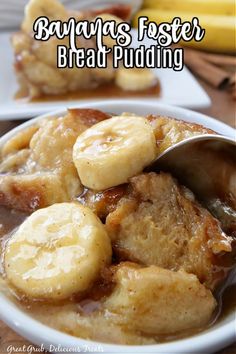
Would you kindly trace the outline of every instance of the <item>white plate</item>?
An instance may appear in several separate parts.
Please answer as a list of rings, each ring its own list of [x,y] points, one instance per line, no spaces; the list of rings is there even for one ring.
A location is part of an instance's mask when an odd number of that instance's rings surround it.
[[[63,101],[41,102],[30,103],[16,100],[14,98],[15,93],[17,92],[18,86],[13,68],[14,57],[10,42],[10,33],[0,33],[1,62],[0,69],[0,120],[30,118],[43,113],[60,108],[72,107],[83,101]],[[180,72],[176,72],[171,69],[155,69],[156,74],[160,81],[161,87],[161,96],[150,100],[181,106],[192,108],[201,108],[209,106],[211,102],[209,97],[186,67]],[[134,29],[133,33],[135,46],[137,45],[136,38],[136,32]],[[141,43],[145,43],[148,47],[151,44],[149,39]],[[82,102],[90,102],[88,100]]]
[[[65,352],[69,352],[77,353],[86,351],[89,352],[95,352],[97,348],[106,353],[143,353],[141,354],[154,353],[165,354],[172,353],[178,354],[186,353],[190,353],[194,354],[205,353],[209,354],[215,352],[228,345],[234,342],[236,337],[236,320],[234,310],[211,327],[200,333],[186,339],[182,339],[162,344],[139,346],[114,345],[95,342],[73,337],[48,327],[35,320],[27,314],[8,298],[3,294],[0,293],[0,318],[18,333],[30,341],[39,346],[43,344],[45,348],[50,349],[50,345],[57,347],[61,345]],[[98,109],[119,114],[123,112],[133,112],[142,115],[151,113],[165,115],[181,119],[190,122],[195,122],[203,125],[217,132],[235,139],[236,131],[232,128],[221,122],[202,114],[180,108],[149,102],[138,102],[133,100],[124,102],[115,100],[111,101],[95,102],[86,107]],[[29,121],[19,126],[4,136],[0,138],[0,147],[17,132],[37,121],[52,115],[60,116],[66,112],[62,110],[55,113],[42,116]],[[77,351],[72,351],[73,348],[78,348]],[[77,107],[84,107],[84,105],[80,105]],[[58,352],[62,353],[59,348]]]

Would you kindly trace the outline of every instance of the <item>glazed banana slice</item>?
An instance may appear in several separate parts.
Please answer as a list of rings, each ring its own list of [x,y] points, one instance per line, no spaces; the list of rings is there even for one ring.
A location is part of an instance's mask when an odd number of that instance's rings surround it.
[[[99,274],[102,268],[111,261],[111,248],[110,241],[103,225],[90,209],[83,206],[78,203],[60,203],[34,212],[19,228],[12,236],[6,247],[5,256],[5,268],[7,277],[10,283],[27,296],[31,298],[44,299],[64,299],[75,293],[85,291],[93,282]]]
[[[66,20],[67,16],[66,10],[64,6],[57,0],[30,0],[26,6],[25,9],[25,16],[24,20],[22,24],[22,29],[26,32],[31,32],[33,31],[33,27],[34,21],[39,17],[43,17],[41,16],[48,17],[50,21],[51,20]]]
[[[122,67],[117,70],[116,75],[115,81],[116,85],[120,87],[122,89],[128,91],[138,91],[145,90],[153,86],[157,83],[157,79],[153,72],[149,69],[142,69],[132,68],[134,69],[129,68],[129,69]]]
[[[73,148],[73,160],[77,169],[80,178],[83,185],[91,189],[98,190],[102,190],[128,182],[129,178],[139,173],[156,158],[156,143],[153,131],[149,123],[145,118],[136,116],[117,116],[99,123],[88,129],[79,136]]]

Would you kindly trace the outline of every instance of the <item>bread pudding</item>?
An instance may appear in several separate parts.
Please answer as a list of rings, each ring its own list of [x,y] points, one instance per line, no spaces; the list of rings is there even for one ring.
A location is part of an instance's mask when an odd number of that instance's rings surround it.
[[[210,129],[173,118],[153,115],[141,116],[125,112],[118,116],[92,109],[69,109],[66,114],[38,120],[9,139],[1,148],[0,173],[0,205],[1,267],[0,288],[30,315],[49,326],[78,337],[103,342],[138,345],[152,344],[192,335],[206,328],[216,321],[220,312],[219,294],[235,261],[234,233],[224,233],[220,219],[215,218],[188,188],[184,186],[169,173],[164,172],[146,171],[157,157],[170,146],[191,136],[212,133]]]
[[[130,13],[130,8],[127,6],[115,6],[99,11],[87,11],[83,12],[69,11],[58,0],[49,0],[45,1],[37,0],[30,0],[25,9],[25,16],[20,31],[16,33],[12,36],[12,41],[15,57],[15,68],[20,86],[25,95],[31,97],[36,97],[42,95],[50,95],[63,94],[81,89],[89,88],[93,88],[103,83],[109,82],[115,78],[115,72],[112,66],[112,62],[110,56],[108,59],[108,66],[106,69],[90,68],[57,68],[57,45],[69,45],[69,40],[67,36],[63,39],[59,39],[54,36],[45,41],[39,41],[34,39],[33,32],[33,25],[35,20],[41,16],[45,16],[50,20],[67,21],[73,17],[77,21],[87,20],[91,21],[101,14],[110,14],[111,20],[116,16],[121,16],[123,20],[128,20]],[[87,39],[80,35],[77,40],[77,46],[81,48],[96,48],[95,38]]]
[[[0,204],[24,211],[31,211],[57,203],[69,201],[82,191],[82,186],[72,159],[72,148],[79,134],[91,125],[109,117],[109,115],[95,110],[85,109],[87,110],[70,110],[66,116],[43,121],[39,125],[26,129],[25,133],[21,132],[6,143],[2,150],[2,161],[0,169],[1,174],[0,181]]]
[[[60,66],[57,59],[59,47],[70,48],[70,34],[60,38],[53,33],[47,40],[43,40],[36,39],[34,28],[35,21],[40,17],[45,17],[50,21],[60,21],[64,24],[72,19],[79,23],[85,21],[92,23],[99,17],[103,22],[110,21],[115,22],[116,29],[122,22],[130,21],[131,6],[125,5],[113,5],[104,9],[94,10],[74,11],[68,10],[57,0],[30,0],[25,9],[25,14],[20,30],[12,35],[11,41],[15,58],[14,68],[20,86],[15,98],[27,98],[33,101],[37,100],[86,99],[93,95],[96,97],[112,97],[141,94],[144,95],[159,95],[159,84],[157,79],[152,70],[140,68],[131,68],[127,69],[122,66],[115,68],[113,64],[113,47],[117,42],[109,35],[102,35],[102,44],[106,46],[107,56],[102,59],[102,66],[93,67],[85,62],[83,66],[80,62],[82,56],[85,60],[90,56],[88,52],[80,53],[77,67],[76,52],[73,52],[74,58],[66,52],[67,58],[71,58],[67,66]],[[82,34],[76,35],[75,43],[76,49],[94,50],[94,57],[98,52],[97,37],[93,35],[87,38]],[[94,58],[96,62],[100,59]],[[103,65],[106,60],[106,66]]]
[[[197,275],[198,279],[208,287],[213,288],[217,278],[222,276],[222,269],[216,267],[215,256],[221,252],[231,252],[231,247],[226,235],[222,231],[219,222],[212,217],[209,212],[198,204],[193,195],[187,188],[181,186],[167,173],[150,173],[131,178],[130,183],[130,190],[127,195],[121,198],[115,210],[108,214],[106,221],[107,229],[118,257],[129,259],[148,266],[155,265],[167,269],[176,270],[183,269],[189,273]]]

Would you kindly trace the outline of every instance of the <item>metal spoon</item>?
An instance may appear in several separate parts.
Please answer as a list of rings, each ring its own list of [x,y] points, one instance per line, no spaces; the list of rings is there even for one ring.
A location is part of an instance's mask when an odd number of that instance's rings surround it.
[[[236,140],[228,137],[214,134],[210,134],[191,137],[176,144],[164,151],[151,166],[147,167],[149,171],[164,171],[169,172],[179,180],[179,182],[189,188],[204,205],[221,221],[224,231],[231,234],[236,232]]]

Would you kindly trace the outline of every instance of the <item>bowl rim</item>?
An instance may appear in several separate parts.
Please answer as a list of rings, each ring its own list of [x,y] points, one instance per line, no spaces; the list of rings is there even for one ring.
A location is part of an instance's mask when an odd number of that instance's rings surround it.
[[[38,115],[34,118],[28,119],[0,137],[0,147],[8,139],[14,135],[14,134],[23,129],[34,124],[35,122],[43,120],[45,118],[54,117],[58,117],[66,113],[68,109],[84,108],[99,109],[103,110],[105,106],[109,108],[108,113],[112,109],[113,105],[121,106],[121,109],[123,105],[129,105],[133,106],[136,111],[143,107],[156,110],[157,110],[168,112],[164,115],[175,118],[189,122],[194,122],[196,123],[212,129],[219,133],[230,137],[236,140],[236,129],[221,121],[215,118],[209,116],[205,114],[194,111],[189,109],[167,104],[146,100],[142,102],[131,99],[115,99],[113,100],[104,100],[94,101],[83,103],[76,105],[68,105],[68,107],[62,108]],[[175,116],[175,112],[181,116],[179,117]],[[192,119],[191,117],[196,118],[196,121]],[[214,125],[218,128],[213,128]],[[157,115],[159,114],[157,111]]]
[[[10,327],[18,333],[32,342],[37,345],[43,344],[46,349],[50,349],[50,344],[56,347],[60,345],[64,348],[78,348],[78,351],[73,351],[73,353],[78,352],[82,347],[91,348],[102,348],[102,351],[108,353],[131,353],[135,352],[140,353],[194,353],[205,352],[210,353],[232,343],[236,338],[236,318],[226,324],[220,325],[216,328],[211,327],[199,333],[187,338],[171,341],[166,343],[146,345],[124,345],[104,343],[82,339],[62,332],[45,325],[33,318],[18,307],[14,301],[12,301],[0,292],[0,318]],[[191,111],[187,109],[149,101],[139,102],[135,100],[111,100],[107,101],[99,101],[91,103],[79,104],[70,108],[91,108],[112,111],[112,107],[116,106],[116,110],[123,112],[123,106],[130,106],[135,112],[146,109],[154,114],[163,114],[187,121],[201,124],[214,130],[217,132],[230,137],[236,140],[236,130],[224,123],[201,113]],[[31,125],[46,118],[53,117],[60,117],[66,113],[68,109],[61,109],[56,111],[47,113],[27,121],[8,132],[0,138],[0,148],[10,138],[18,132]]]

